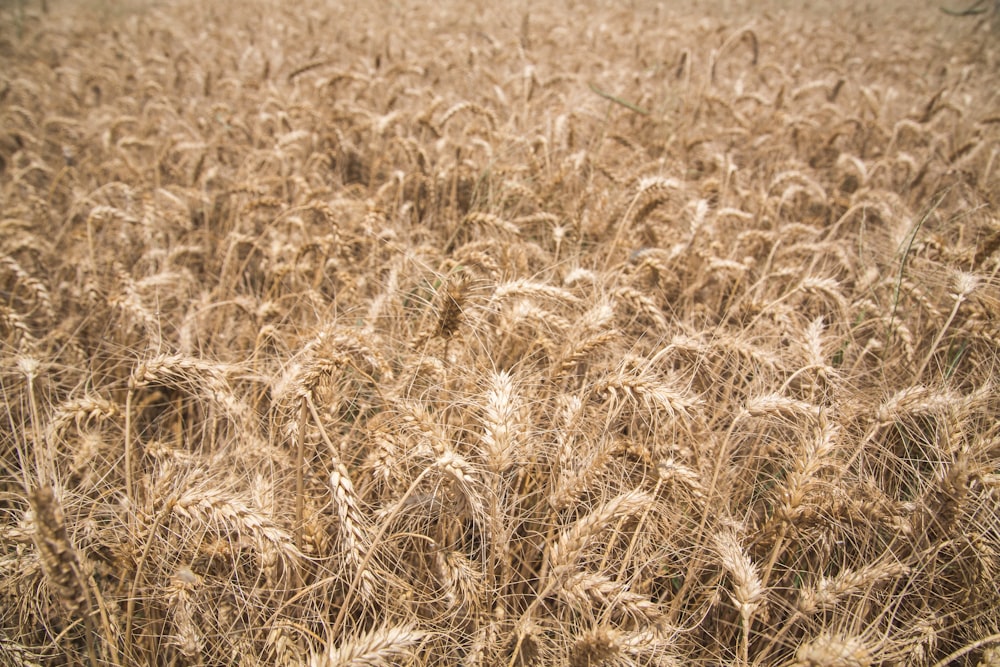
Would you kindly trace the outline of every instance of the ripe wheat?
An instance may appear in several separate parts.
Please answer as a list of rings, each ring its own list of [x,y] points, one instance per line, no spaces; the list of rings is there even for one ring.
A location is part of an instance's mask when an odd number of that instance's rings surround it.
[[[995,371],[1000,358],[997,70],[1000,46],[985,17],[945,17],[934,1],[797,3],[707,0],[697,3],[396,3],[135,2],[18,2],[0,6],[0,492],[0,663],[36,665],[567,665],[992,665],[1000,636],[1000,426]]]

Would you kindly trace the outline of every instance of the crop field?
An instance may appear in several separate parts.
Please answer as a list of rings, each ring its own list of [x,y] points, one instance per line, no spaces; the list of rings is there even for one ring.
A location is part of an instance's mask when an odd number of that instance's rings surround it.
[[[0,666],[645,666],[1000,666],[1000,15],[982,1],[965,17],[941,12],[941,2],[740,0],[379,1],[24,0],[0,5]]]

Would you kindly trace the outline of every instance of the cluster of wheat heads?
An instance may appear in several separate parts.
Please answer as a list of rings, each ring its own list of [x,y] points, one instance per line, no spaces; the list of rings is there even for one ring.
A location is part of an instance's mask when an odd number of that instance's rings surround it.
[[[680,4],[613,8],[590,2],[494,7],[487,3],[176,3],[113,15],[55,3],[0,16],[0,387],[4,400],[0,438],[0,664],[25,665],[674,665],[997,665],[1000,627],[1000,396],[994,376],[1000,356],[998,43],[989,33],[941,22],[933,2],[894,19],[844,3],[813,10],[775,1],[765,8],[725,3],[738,19],[696,15]]]

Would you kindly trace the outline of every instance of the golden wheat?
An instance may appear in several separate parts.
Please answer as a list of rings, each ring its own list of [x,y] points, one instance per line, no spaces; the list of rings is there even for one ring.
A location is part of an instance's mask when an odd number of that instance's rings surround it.
[[[0,660],[3,664],[166,665],[774,665],[993,664],[1000,631],[998,473],[998,188],[997,39],[989,15],[943,15],[935,2],[727,2],[602,4],[587,0],[518,6],[484,3],[202,3],[17,2],[0,7],[0,384],[4,402],[0,440]]]

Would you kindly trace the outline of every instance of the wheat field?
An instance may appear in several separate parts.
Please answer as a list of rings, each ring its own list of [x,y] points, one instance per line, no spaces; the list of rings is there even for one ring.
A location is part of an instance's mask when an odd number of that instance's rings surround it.
[[[522,666],[734,665],[824,667],[1000,665],[1000,16],[943,14],[939,2],[645,1],[459,2],[54,0],[2,4],[0,18],[0,665]]]

